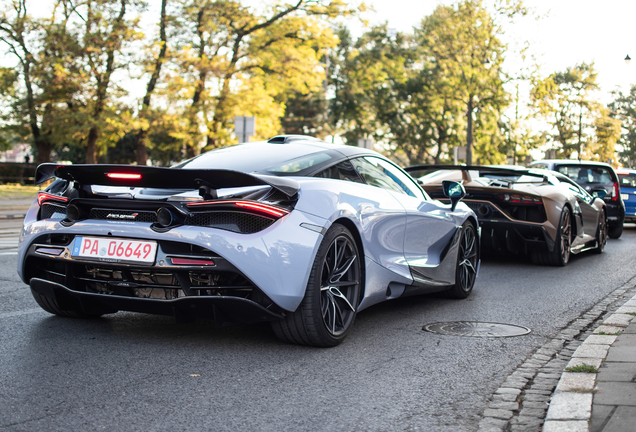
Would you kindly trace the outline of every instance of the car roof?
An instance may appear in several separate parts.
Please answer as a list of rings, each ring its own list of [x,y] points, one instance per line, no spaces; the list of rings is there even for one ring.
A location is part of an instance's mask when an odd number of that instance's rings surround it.
[[[348,158],[362,156],[376,156],[388,160],[387,158],[374,151],[363,148],[345,145],[329,143],[313,137],[296,135],[280,135],[265,141],[250,142],[214,149],[174,166],[173,168],[196,169],[221,169],[275,175],[306,175],[315,169],[332,165]],[[309,157],[313,155],[319,156],[306,168],[300,168],[296,171],[287,171],[273,172],[267,171],[267,167],[275,167],[288,162],[292,163],[305,156]],[[327,155],[324,159],[319,158],[321,154]]]
[[[547,164],[551,166],[556,165],[580,165],[599,166],[608,167],[614,169],[610,164],[602,162],[590,161],[583,160],[561,159],[547,159],[545,160],[541,160],[532,162],[531,165],[542,163]]]
[[[636,174],[636,169],[626,168],[621,168],[623,167],[619,168],[618,168],[615,170],[618,175],[635,174]]]

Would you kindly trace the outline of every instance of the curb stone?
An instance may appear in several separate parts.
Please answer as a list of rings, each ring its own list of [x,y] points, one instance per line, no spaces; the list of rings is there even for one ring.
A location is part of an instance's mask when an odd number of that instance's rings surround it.
[[[623,307],[636,308],[636,289],[634,277],[613,291],[563,328],[546,343],[535,351],[507,377],[493,395],[479,424],[478,432],[538,431],[551,432],[588,432],[596,374],[565,372],[565,368],[585,364],[599,368],[610,347],[615,340],[615,335],[624,329],[634,317],[627,314],[628,310],[623,309],[618,313],[609,313]],[[573,417],[567,417],[569,408],[562,402],[575,400],[583,409],[572,411]],[[504,403],[516,402],[518,405],[504,405]],[[588,336],[593,336],[588,342]]]

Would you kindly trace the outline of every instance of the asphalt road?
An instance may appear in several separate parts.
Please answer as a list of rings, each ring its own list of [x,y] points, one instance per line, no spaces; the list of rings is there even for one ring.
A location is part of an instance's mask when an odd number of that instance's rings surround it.
[[[434,296],[409,297],[373,307],[359,314],[353,332],[343,345],[330,349],[301,347],[280,343],[266,324],[217,329],[210,321],[177,325],[169,318],[123,312],[88,321],[54,317],[40,310],[15,272],[17,258],[10,243],[1,244],[9,229],[0,224],[0,429],[12,431],[59,431],[118,430],[161,431],[189,430],[338,431],[357,430],[374,431],[412,430],[435,431],[474,431],[490,396],[518,365],[549,337],[610,292],[635,277],[634,252],[636,229],[627,229],[620,240],[610,240],[603,255],[587,253],[574,257],[566,268],[537,267],[525,260],[484,260],[474,292],[468,300],[450,300]],[[460,320],[496,322],[522,325],[533,329],[530,335],[512,338],[477,338],[436,335],[420,330],[425,323]]]

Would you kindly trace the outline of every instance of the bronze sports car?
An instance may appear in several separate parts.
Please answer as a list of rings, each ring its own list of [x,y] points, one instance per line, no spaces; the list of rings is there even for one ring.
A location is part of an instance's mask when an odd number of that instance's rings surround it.
[[[529,255],[535,264],[561,266],[567,265],[570,256],[590,249],[602,254],[606,243],[608,230],[606,205],[602,198],[606,193],[605,189],[599,188],[588,192],[566,176],[550,170],[477,166],[419,165],[405,169],[418,180],[431,198],[444,200],[442,189],[442,180],[462,181],[467,193],[463,201],[477,214],[482,233],[482,250]]]

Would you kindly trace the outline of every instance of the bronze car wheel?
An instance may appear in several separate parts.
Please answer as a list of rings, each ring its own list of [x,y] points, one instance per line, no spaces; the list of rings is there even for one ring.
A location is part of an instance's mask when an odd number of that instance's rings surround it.
[[[571,253],[571,245],[572,227],[569,207],[564,207],[561,216],[553,251],[534,251],[531,256],[533,263],[540,265],[565,266],[569,261]]]
[[[607,220],[605,212],[602,212],[599,222],[596,238],[597,246],[594,251],[599,254],[603,252],[607,241],[608,235],[608,229]]]
[[[279,338],[288,342],[307,345],[326,347],[339,345],[351,329],[355,319],[362,292],[362,259],[352,235],[346,227],[335,223],[325,235],[319,248],[309,279],[304,298],[295,312],[290,313],[283,319],[272,323],[272,327]]]

